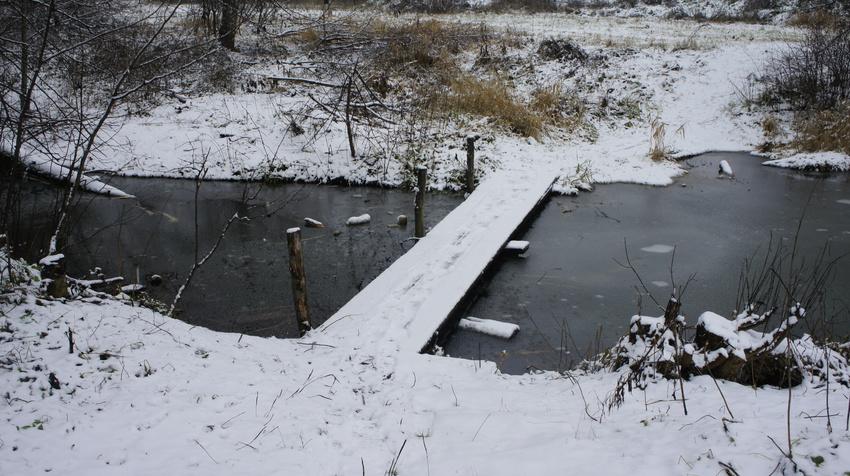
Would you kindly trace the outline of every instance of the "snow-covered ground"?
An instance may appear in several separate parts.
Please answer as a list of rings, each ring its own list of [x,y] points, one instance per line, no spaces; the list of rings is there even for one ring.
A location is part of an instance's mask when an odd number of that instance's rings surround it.
[[[659,145],[672,158],[712,151],[752,151],[765,141],[760,126],[762,115],[743,104],[756,93],[755,79],[768,58],[801,36],[799,30],[778,26],[667,20],[638,17],[629,18],[542,14],[458,14],[434,18],[476,28],[481,24],[528,39],[526,48],[511,53],[521,64],[510,71],[517,94],[528,94],[533,88],[558,83],[589,99],[582,129],[569,133],[553,128],[539,141],[507,134],[483,121],[465,119],[432,132],[418,144],[429,165],[429,186],[436,189],[451,187],[451,176],[463,167],[458,152],[468,134],[479,133],[483,137],[476,144],[484,175],[492,170],[521,176],[524,170],[541,167],[562,173],[560,191],[570,192],[580,182],[628,182],[665,186],[684,171],[675,162],[650,160],[649,150]],[[308,95],[321,94],[317,85],[283,81],[273,87],[268,79],[251,93],[197,93],[181,90],[165,99],[160,106],[114,123],[101,136],[106,139],[91,159],[87,169],[139,176],[194,177],[204,168],[207,178],[228,180],[274,178],[323,182],[342,179],[354,182],[399,185],[410,179],[404,160],[393,160],[408,147],[392,130],[371,129],[354,124],[357,158],[351,157],[344,123],[329,120]],[[575,63],[543,59],[534,52],[542,39],[567,39],[601,60],[577,68]],[[262,60],[248,67],[247,74],[259,81],[265,78],[298,76],[291,64]],[[824,154],[805,154],[789,158],[794,166],[824,163]],[[306,133],[292,131],[289,123],[302,112],[312,110],[312,119],[304,123]],[[381,21],[379,12],[353,14]],[[653,133],[662,125],[664,132],[653,142]],[[843,156],[829,160],[833,164],[850,160]],[[429,20],[421,15],[400,20]],[[39,162],[37,153],[28,160]]]
[[[808,379],[794,390],[755,389],[699,376],[683,383],[687,415],[674,382],[660,381],[628,394],[618,409],[606,405],[620,377],[617,373],[501,375],[496,364],[422,355],[387,344],[404,328],[368,329],[350,336],[316,331],[299,340],[266,339],[196,328],[141,307],[98,296],[64,302],[37,298],[38,272],[15,263],[15,276],[31,284],[0,295],[0,378],[4,400],[0,401],[0,474],[289,474],[507,475],[520,474],[844,474],[850,470],[847,387]],[[667,124],[664,145],[678,156],[712,150],[752,150],[762,139],[757,116],[735,105],[746,79],[789,32],[777,27],[738,25],[692,25],[685,36],[665,40],[667,47],[651,46],[648,38],[661,37],[668,23],[629,18],[614,42],[619,56],[609,56],[604,80],[621,97],[635,96],[645,110],[641,120],[597,119],[595,139],[554,133],[539,142],[482,131],[458,131],[455,145],[435,148],[441,162],[449,162],[468,132],[482,132],[479,155],[489,157],[500,180],[523,180],[528,171],[563,174],[562,189],[570,189],[575,174],[600,182],[620,181],[664,185],[684,171],[675,162],[649,160],[652,118]],[[288,132],[279,112],[292,97],[264,94],[198,96],[164,105],[111,131],[112,149],[102,148],[92,167],[139,175],[191,176],[207,156],[208,177],[233,178],[275,170],[290,178],[370,180],[375,170],[349,158],[344,128],[332,129],[310,145]],[[612,20],[588,18],[556,24],[557,16],[485,17],[520,29],[536,23],[549,25],[547,35],[570,36],[579,23],[600,42],[585,47],[605,49]],[[387,182],[399,181],[400,167],[388,161],[384,170]],[[676,42],[692,36],[701,47],[673,51]],[[4,258],[0,266],[7,281],[9,262]],[[700,37],[721,28],[712,40]],[[644,36],[636,25],[649,24]]]
[[[50,472],[72,475],[123,474],[309,474],[313,475],[386,474],[412,475],[617,474],[722,474],[725,468],[736,474],[798,474],[843,474],[850,466],[849,435],[846,426],[848,388],[809,380],[790,391],[771,388],[755,389],[702,376],[684,382],[686,415],[675,382],[660,381],[628,394],[618,409],[606,405],[617,383],[618,373],[502,375],[494,363],[461,360],[394,350],[383,340],[391,337],[373,328],[352,339],[315,332],[295,341],[211,332],[145,309],[99,296],[65,302],[41,300],[32,293],[17,291],[3,295],[0,322],[0,371],[3,393],[0,433],[0,472],[10,475]],[[17,276],[34,280],[38,272],[18,269]],[[786,459],[790,437],[793,459]],[[75,345],[70,353],[69,333]]]
[[[565,192],[570,190],[569,181],[579,175],[594,182],[631,182],[665,186],[683,170],[673,161],[654,162],[648,157],[653,122],[665,125],[663,147],[674,157],[714,150],[750,151],[763,141],[758,123],[760,116],[739,106],[750,86],[748,78],[758,70],[769,55],[800,35],[796,30],[769,25],[717,24],[638,18],[585,17],[559,14],[461,15],[439,18],[473,26],[483,22],[496,29],[505,29],[532,39],[526,51],[517,53],[530,64],[513,72],[517,92],[559,81],[600,103],[606,95],[612,104],[633,104],[632,116],[600,110],[585,116],[591,131],[569,134],[553,129],[540,142],[501,133],[483,122],[468,122],[456,131],[438,130],[433,144],[422,144],[430,158],[430,184],[435,188],[446,188],[449,176],[460,164],[456,158],[467,134],[479,133],[484,137],[476,145],[480,155],[497,169],[521,175],[524,169],[544,167],[562,172]],[[102,135],[109,138],[89,164],[91,169],[143,176],[194,177],[200,168],[207,168],[207,178],[236,179],[274,176],[294,180],[324,181],[342,178],[355,182],[401,183],[405,180],[403,162],[386,158],[403,149],[392,140],[381,142],[372,134],[355,132],[358,152],[371,154],[371,160],[351,159],[344,123],[332,123],[319,133],[294,134],[288,126],[294,112],[315,105],[306,95],[317,88],[310,84],[287,83],[284,88],[244,94],[178,94],[141,116],[132,116]],[[539,39],[562,38],[575,42],[588,52],[605,58],[603,65],[583,68],[575,75],[575,64],[543,60],[534,53]],[[250,70],[258,78],[292,76],[292,71],[274,62],[261,62]]]

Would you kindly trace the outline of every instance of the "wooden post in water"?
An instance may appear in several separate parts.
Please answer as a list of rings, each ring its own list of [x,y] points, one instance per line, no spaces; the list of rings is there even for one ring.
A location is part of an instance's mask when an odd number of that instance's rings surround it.
[[[417,166],[417,188],[415,202],[415,237],[420,238],[425,236],[424,216],[425,196],[425,192],[427,185],[427,168],[424,166]]]
[[[296,318],[298,322],[298,327],[300,336],[304,336],[312,327],[307,299],[306,276],[303,264],[303,259],[301,235],[300,228],[296,227],[287,230],[287,239],[289,252],[293,299],[295,307]]]
[[[479,136],[475,135],[468,135],[466,138],[467,155],[466,184],[467,192],[472,193],[475,188],[474,173],[475,147],[474,145]]]

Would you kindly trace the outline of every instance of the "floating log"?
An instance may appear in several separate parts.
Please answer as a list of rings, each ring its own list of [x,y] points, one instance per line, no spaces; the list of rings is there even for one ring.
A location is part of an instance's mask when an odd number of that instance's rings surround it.
[[[504,339],[509,339],[515,335],[520,329],[518,325],[504,322],[473,317],[465,317],[458,322],[461,329],[469,330]]]
[[[368,214],[364,214],[356,217],[351,217],[346,221],[346,225],[350,226],[368,224],[371,220],[371,216]]]
[[[527,252],[529,248],[530,244],[528,241],[516,240],[512,240],[507,243],[504,250],[511,253],[520,254]]]

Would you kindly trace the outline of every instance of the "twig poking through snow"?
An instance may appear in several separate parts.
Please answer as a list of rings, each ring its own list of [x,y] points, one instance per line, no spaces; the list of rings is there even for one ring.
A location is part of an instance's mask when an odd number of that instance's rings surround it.
[[[196,439],[195,438],[196,445],[197,443],[207,455],[215,464],[219,464],[210,454],[200,442]]]
[[[491,415],[492,414],[488,414],[487,416],[481,424],[473,437],[471,441],[474,441],[480,431],[483,427],[484,425]]]

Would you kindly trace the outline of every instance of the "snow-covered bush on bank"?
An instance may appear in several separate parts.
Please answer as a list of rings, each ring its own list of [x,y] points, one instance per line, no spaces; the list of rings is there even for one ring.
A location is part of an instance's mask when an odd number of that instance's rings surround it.
[[[775,139],[785,133],[775,127],[774,121],[763,122],[766,141],[761,149],[772,154],[770,165],[820,171],[847,170],[850,156],[850,103],[847,98],[850,91],[850,26],[846,14],[832,14],[821,11],[809,12],[803,11],[794,19],[805,35],[803,41],[790,45],[771,56],[758,80],[761,84],[760,93],[754,102],[775,111],[791,111],[785,114],[791,134],[785,144],[775,144]]]
[[[817,342],[810,334],[795,338],[793,332],[796,326],[809,319],[818,320],[809,323],[808,329],[827,328],[829,324],[827,316],[809,317],[810,313],[822,308],[832,282],[833,271],[843,257],[828,258],[825,251],[811,263],[799,264],[794,249],[770,246],[766,252],[762,262],[754,266],[751,260],[744,261],[738,300],[743,309],[730,319],[713,312],[703,312],[698,318],[691,337],[686,337],[685,317],[680,314],[681,301],[671,298],[662,317],[633,316],[628,334],[619,341],[612,351],[614,369],[627,368],[619,384],[613,403],[620,401],[624,390],[643,386],[649,380],[657,378],[687,379],[701,374],[755,387],[767,385],[778,387],[793,387],[803,382],[822,383],[830,378],[850,387],[850,369],[840,347],[832,343],[834,337],[826,333]]]
[[[663,378],[674,379],[705,375],[754,386],[769,385],[783,387],[799,385],[804,377],[814,382],[822,382],[831,377],[846,386],[850,386],[850,369],[840,347],[833,348],[833,344],[819,344],[809,335],[794,339],[788,337],[791,329],[805,313],[801,308],[792,308],[787,319],[769,333],[753,330],[770,319],[771,313],[757,315],[747,311],[730,320],[711,312],[704,312],[698,319],[695,338],[691,341],[683,341],[679,327],[685,323],[682,316],[672,322],[666,322],[664,317],[633,316],[628,336],[621,339],[612,351],[615,356],[614,368],[628,367],[631,372],[629,384],[639,387],[645,385],[648,379]]]

